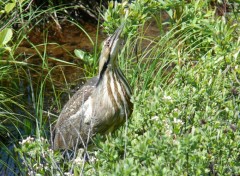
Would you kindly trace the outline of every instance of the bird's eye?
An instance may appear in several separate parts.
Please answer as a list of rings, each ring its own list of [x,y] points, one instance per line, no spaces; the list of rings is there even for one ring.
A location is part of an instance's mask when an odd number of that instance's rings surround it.
[[[110,40],[107,40],[105,45],[108,47],[110,46]]]
[[[111,36],[106,39],[108,40],[105,40],[104,45],[106,47],[110,47],[111,37]]]

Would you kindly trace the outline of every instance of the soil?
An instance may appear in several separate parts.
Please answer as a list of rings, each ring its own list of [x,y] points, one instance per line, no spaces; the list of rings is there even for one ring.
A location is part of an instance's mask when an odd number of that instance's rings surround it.
[[[96,40],[97,28],[96,24],[86,23],[81,26],[85,31],[82,30],[75,25],[68,22],[62,22],[61,26],[53,22],[42,27],[34,27],[28,35],[29,37],[21,43],[19,47],[17,48],[16,55],[23,55],[19,58],[22,60],[24,56],[26,62],[37,65],[41,65],[43,61],[42,58],[47,58],[44,62],[48,62],[48,66],[54,68],[51,73],[55,83],[60,86],[66,82],[71,83],[78,81],[84,77],[83,64],[84,64],[81,58],[77,58],[74,54],[74,49],[80,49],[86,52],[93,53],[94,46],[93,45],[88,37],[88,35],[95,44]],[[100,32],[98,36],[98,43],[102,42],[106,36]],[[68,64],[62,62],[56,61],[56,59],[64,61],[70,63]],[[40,75],[32,75],[37,77]],[[74,67],[71,63],[76,65]],[[88,34],[86,36],[85,32]],[[48,57],[43,57],[45,55]]]

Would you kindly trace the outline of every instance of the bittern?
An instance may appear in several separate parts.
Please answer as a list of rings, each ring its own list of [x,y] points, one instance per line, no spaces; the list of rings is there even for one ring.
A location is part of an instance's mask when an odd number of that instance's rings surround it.
[[[104,42],[99,61],[99,74],[91,79],[80,89],[73,95],[64,107],[58,118],[54,131],[55,134],[53,144],[53,149],[73,149],[76,147],[85,147],[94,135],[98,133],[105,134],[113,131],[122,125],[123,125],[126,119],[130,117],[134,106],[130,100],[132,93],[131,89],[126,78],[118,65],[117,58],[120,47],[120,35],[123,29],[123,25],[117,29],[113,35],[107,38]]]

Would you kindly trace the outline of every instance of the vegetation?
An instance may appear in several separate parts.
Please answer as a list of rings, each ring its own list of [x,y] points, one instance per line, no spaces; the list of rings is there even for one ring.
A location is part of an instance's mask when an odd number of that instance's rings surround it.
[[[105,32],[112,33],[120,23],[125,22],[124,36],[126,43],[119,56],[119,64],[126,75],[133,88],[134,111],[131,119],[122,127],[114,133],[104,136],[97,135],[94,140],[93,148],[87,150],[88,160],[84,159],[82,148],[78,151],[76,158],[64,158],[59,151],[51,151],[50,129],[56,117],[50,114],[58,114],[64,104],[63,97],[69,94],[70,85],[64,71],[60,72],[64,79],[60,87],[54,76],[54,71],[66,67],[74,68],[79,67],[84,68],[86,77],[97,74],[98,42],[92,39],[94,50],[91,54],[77,49],[75,54],[83,60],[84,65],[80,65],[55,57],[50,57],[47,49],[52,43],[47,40],[48,29],[43,30],[44,35],[42,44],[35,44],[29,40],[29,36],[35,25],[41,26],[46,17],[54,19],[54,24],[58,25],[61,21],[56,18],[64,16],[72,21],[72,17],[65,14],[66,7],[58,6],[45,9],[37,8],[31,0],[10,1],[0,2],[1,13],[0,42],[0,144],[0,175],[9,173],[27,175],[122,175],[240,175],[240,83],[240,28],[239,1],[222,1],[194,0],[190,1],[176,0],[172,1],[140,0],[133,1],[131,4],[110,2],[107,9],[100,15],[104,20],[103,26]],[[24,40],[37,54],[33,56],[17,52],[20,45]],[[147,32],[153,23],[158,25],[152,38]],[[75,20],[73,24],[84,30]],[[51,61],[60,63],[52,66]],[[73,57],[74,53],[69,53]]]

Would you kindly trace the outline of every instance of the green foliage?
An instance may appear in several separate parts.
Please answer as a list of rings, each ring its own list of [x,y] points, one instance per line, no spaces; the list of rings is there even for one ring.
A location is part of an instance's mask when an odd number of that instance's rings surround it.
[[[26,56],[24,53],[16,54],[16,51],[23,40],[28,38],[28,34],[31,30],[35,20],[38,18],[39,14],[43,14],[42,11],[38,13],[31,8],[32,1],[27,0],[23,1],[7,1],[3,3],[0,3],[0,69],[0,145],[0,175],[19,174],[23,171],[21,163],[22,161],[17,152],[14,152],[13,148],[18,144],[18,141],[30,135],[38,136],[39,134],[44,135],[49,132],[49,130],[45,131],[46,119],[43,119],[43,105],[44,101],[42,95],[44,91],[45,81],[51,81],[51,73],[42,74],[43,70],[52,71],[47,67],[46,60],[46,52],[42,55],[42,53],[38,51],[35,45],[36,53],[39,54],[40,61],[42,59],[42,64],[41,62],[37,65],[29,63],[29,56]],[[41,75],[39,79],[42,81],[36,80],[32,80],[33,75]],[[35,85],[40,81],[40,87]],[[43,131],[39,132],[39,127]],[[53,90],[56,88],[52,85]],[[40,98],[38,100],[38,94]]]
[[[1,48],[2,46],[7,44],[11,39],[13,34],[12,30],[8,28],[6,28],[0,32],[0,44]]]
[[[97,67],[98,65],[96,64],[96,60],[94,56],[91,54],[79,49],[75,49],[74,52],[74,53],[76,56],[77,57],[83,61],[84,61],[84,70],[89,70],[87,71],[95,73],[98,68]]]
[[[12,137],[12,142],[16,145],[15,152],[17,156],[12,155],[18,165],[23,160],[24,166],[21,170],[22,174],[37,175],[128,175],[240,175],[240,157],[239,153],[240,127],[239,117],[240,113],[240,66],[239,15],[236,11],[236,4],[229,1],[230,6],[235,7],[223,16],[216,16],[216,7],[212,6],[211,2],[195,0],[190,2],[178,0],[174,1],[136,0],[130,4],[110,2],[104,17],[105,21],[103,25],[107,32],[112,33],[123,21],[125,25],[124,34],[126,43],[119,56],[119,62],[134,90],[132,101],[134,102],[134,111],[132,117],[124,126],[114,133],[106,136],[96,136],[94,143],[95,149],[89,149],[85,152],[79,151],[74,159],[65,159],[59,151],[53,152],[49,141],[41,137],[49,137],[49,125],[44,114],[44,99],[48,96],[54,97],[49,111],[56,107],[61,108],[60,96],[62,91],[57,90],[52,71],[59,66],[49,67],[48,58],[66,65],[71,64],[56,58],[48,57],[47,50],[48,41],[43,41],[44,51],[40,52],[37,46],[30,42],[30,46],[35,49],[40,59],[39,66],[33,65],[17,60],[14,51],[18,44],[13,41],[11,24],[0,33],[0,48],[10,47],[8,54],[4,53],[7,60],[1,60],[0,71],[0,121],[1,137],[8,133],[13,134],[6,121],[11,122],[21,135],[22,140],[19,144],[17,138]],[[94,56],[81,50],[75,50],[75,55],[84,61],[86,70],[89,75],[96,72]],[[30,88],[31,105],[29,112],[21,91],[21,83],[25,77]],[[145,31],[153,20],[158,25],[159,36],[152,38],[146,35]],[[10,16],[16,6],[12,7],[9,1],[1,7],[6,8]],[[24,26],[19,32],[19,42],[28,37],[23,35]],[[31,72],[40,75],[38,80],[33,80]],[[51,95],[46,90],[46,84],[51,84]],[[29,21],[34,20],[38,13],[29,16]],[[15,112],[13,106],[21,110],[19,114]],[[9,152],[6,146],[0,143],[2,148]],[[10,85],[6,80],[14,80]],[[87,153],[89,158],[87,163],[85,157]],[[31,134],[34,138],[25,138]],[[162,19],[165,14],[168,19]],[[14,89],[6,89],[10,86]]]
[[[4,12],[8,14],[13,11],[13,9],[17,6],[15,5],[20,5],[26,0],[17,0],[19,1],[15,0],[11,0],[13,1],[7,1],[7,2],[4,7],[4,10],[1,11],[3,14]]]
[[[152,90],[138,92],[133,99],[134,103],[134,111],[133,118],[127,129],[127,134],[123,137],[124,129],[118,132],[106,141],[102,141],[97,144],[100,149],[95,157],[99,159],[94,164],[99,175],[110,175],[114,173],[118,175],[204,175],[216,173],[223,175],[232,175],[240,173],[239,156],[239,145],[238,141],[240,137],[239,126],[239,106],[240,102],[239,95],[231,91],[236,88],[239,93],[239,84],[231,79],[236,76],[236,68],[238,67],[239,61],[232,62],[233,70],[222,70],[222,65],[225,61],[209,56],[199,61],[194,67],[191,63],[181,66],[176,66],[177,70],[171,83],[163,86],[159,86],[155,85]],[[238,85],[233,87],[233,82]]]
[[[61,170],[58,168],[57,164],[61,159],[61,157],[59,156],[54,157],[54,152],[50,148],[50,146],[47,140],[43,138],[37,139],[31,138],[33,137],[29,137],[18,144],[22,147],[21,148],[17,148],[16,151],[19,155],[23,161],[24,168],[22,172],[29,175],[53,175],[60,174]]]
[[[2,52],[2,50],[6,51],[6,50],[10,51],[12,49],[9,47],[4,46],[12,39],[12,37],[13,33],[11,28],[7,28],[3,29],[0,33],[0,52]]]
[[[137,30],[137,28],[143,24],[146,20],[150,18],[152,13],[156,13],[156,11],[160,10],[162,6],[160,2],[156,1],[148,0],[135,0],[137,1],[133,1],[130,5],[127,0],[122,3],[117,3],[117,1],[110,1],[108,6],[108,10],[105,12],[104,17],[104,25],[103,23],[106,32],[111,34],[115,31],[114,30],[124,22],[125,24],[125,30],[129,37],[135,34]]]

